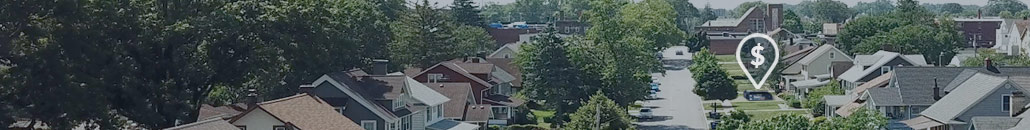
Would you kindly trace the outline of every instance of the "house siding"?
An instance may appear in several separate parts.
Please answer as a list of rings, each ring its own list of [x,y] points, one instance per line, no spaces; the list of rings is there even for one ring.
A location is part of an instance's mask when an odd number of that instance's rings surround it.
[[[439,73],[444,75],[447,80],[440,81],[438,82],[445,83],[451,83],[455,82],[462,83],[470,83],[476,104],[481,104],[484,91],[490,86],[485,86],[473,80],[446,67],[442,66],[438,66],[429,70],[424,73],[412,78],[422,83],[429,83],[427,75],[431,73]]]
[[[986,97],[982,99],[977,103],[966,110],[966,111],[956,118],[956,120],[965,122],[969,123],[973,120],[970,119],[975,116],[1008,116],[1009,112],[1007,111],[1003,111],[1003,95],[1011,94],[1011,93],[1016,91],[1020,91],[1010,84],[1005,84],[1005,85],[992,92]],[[967,129],[971,125],[953,125],[955,129]]]
[[[510,48],[502,46],[502,47],[492,54],[493,55],[488,56],[488,58],[515,58],[516,56],[516,52],[515,52]]]
[[[837,61],[844,61],[851,62],[851,60],[844,54],[832,48],[831,50],[819,55],[816,59],[811,62],[803,73],[807,72],[809,78],[810,77],[817,75],[830,74],[831,63]],[[829,54],[833,54],[835,56],[832,58],[830,58]],[[847,69],[846,67],[842,69]]]
[[[333,99],[348,99],[343,101],[333,100],[327,100],[326,102],[329,104],[347,104],[346,108],[343,114],[354,122],[360,125],[362,120],[376,120],[378,130],[386,130],[386,124],[389,124],[385,120],[381,118],[372,111],[363,106],[353,98],[349,96],[334,86],[326,82],[324,82],[313,89],[312,93],[323,99],[323,100],[332,98]],[[341,105],[333,105],[333,107],[338,107]]]

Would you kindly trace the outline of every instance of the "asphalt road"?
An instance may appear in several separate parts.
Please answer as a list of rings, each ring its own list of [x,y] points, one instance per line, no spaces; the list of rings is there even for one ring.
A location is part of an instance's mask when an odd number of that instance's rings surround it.
[[[653,108],[654,114],[654,119],[638,119],[638,129],[647,130],[673,130],[696,129],[708,129],[709,125],[705,117],[701,98],[692,92],[693,88],[696,83],[687,69],[680,70],[668,70],[663,78],[660,74],[653,74],[662,82],[659,88],[663,91],[658,92],[658,99],[645,101],[643,107],[649,107]]]

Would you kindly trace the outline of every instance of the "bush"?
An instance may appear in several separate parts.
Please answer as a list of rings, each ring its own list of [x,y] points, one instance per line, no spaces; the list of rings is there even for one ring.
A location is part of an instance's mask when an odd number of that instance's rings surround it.
[[[502,130],[502,127],[497,125],[490,125],[487,130]]]
[[[512,125],[507,127],[508,130],[548,130],[548,128],[536,125]]]
[[[793,108],[801,108],[802,106],[801,102],[799,100],[795,99],[789,99],[791,100],[787,100],[787,105]]]

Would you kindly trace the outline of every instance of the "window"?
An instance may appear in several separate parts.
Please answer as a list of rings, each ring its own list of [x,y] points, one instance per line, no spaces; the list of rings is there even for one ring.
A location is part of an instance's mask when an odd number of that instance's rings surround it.
[[[1002,103],[1002,110],[1006,112],[1010,111],[1011,107],[1010,109],[1011,104],[1010,99],[1011,99],[1010,97],[1012,96],[1008,95],[1003,95],[1002,98],[1003,98]]]
[[[508,107],[492,107],[492,112],[494,113],[495,119],[507,119],[509,116],[509,112],[510,112]]]
[[[398,125],[398,122],[391,122],[393,123],[389,123],[389,130],[398,130],[400,129]]]
[[[446,80],[444,77],[444,75],[440,73],[430,73],[429,75],[428,73],[428,78],[429,82],[435,83],[436,82]]]
[[[892,68],[891,66],[882,66],[880,67],[881,73],[882,74],[884,74],[890,72]]]
[[[247,127],[242,125],[237,125],[236,127],[241,130],[246,130]]]
[[[287,127],[282,125],[275,125],[277,126],[273,126],[273,130],[287,130]]]
[[[346,111],[346,106],[337,106],[339,107],[334,107],[334,110],[341,114],[345,113],[344,112],[345,109]]]
[[[436,110],[437,110],[436,116],[438,117],[442,117],[443,110],[443,106],[442,105],[438,105]]]
[[[411,120],[410,116],[405,116],[407,117],[402,118],[402,123],[401,125],[402,129],[407,130],[413,129],[412,128],[411,124]]]
[[[376,130],[377,128],[377,122],[374,120],[362,120],[360,124],[362,128],[363,128],[367,130]]]
[[[425,112],[425,120],[426,122],[430,122],[431,121],[433,117],[432,115],[436,115],[432,112],[435,112],[434,107],[428,107],[426,111]]]
[[[835,55],[835,53],[831,52],[829,54],[829,58],[832,59],[834,59]]]
[[[752,19],[751,22],[752,23],[751,28],[750,30],[755,31],[757,33],[764,33],[765,31],[765,25],[764,20],[758,19]]]
[[[399,109],[406,105],[405,101],[403,99],[404,95],[399,96],[403,98],[398,98],[393,101],[392,104],[394,110]]]

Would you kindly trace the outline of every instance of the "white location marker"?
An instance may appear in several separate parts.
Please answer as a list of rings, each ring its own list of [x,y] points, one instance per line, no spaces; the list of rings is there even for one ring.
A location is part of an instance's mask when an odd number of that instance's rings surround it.
[[[780,58],[780,50],[774,39],[767,35],[758,33],[754,33],[747,36],[738,44],[738,48],[736,50],[736,55],[738,63],[745,72],[746,76],[755,88],[756,89],[760,89],[766,82],[776,66]]]

